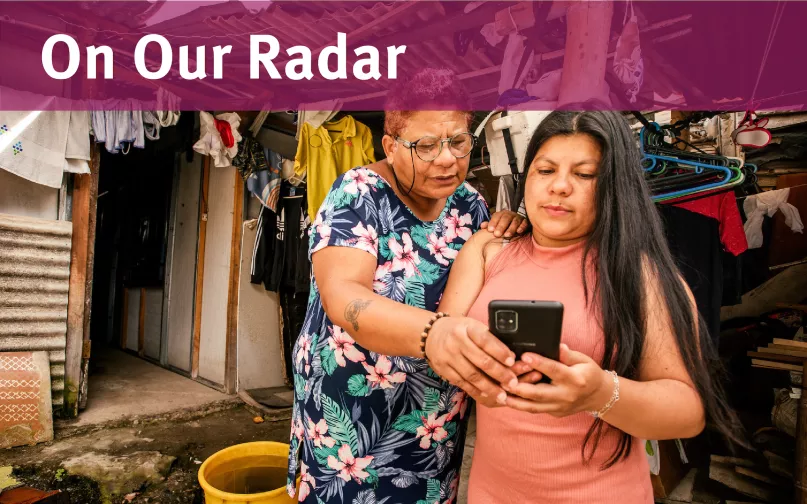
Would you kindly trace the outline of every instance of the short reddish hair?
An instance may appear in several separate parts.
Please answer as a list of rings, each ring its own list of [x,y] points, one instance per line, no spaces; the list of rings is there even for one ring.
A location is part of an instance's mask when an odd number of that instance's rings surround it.
[[[420,71],[408,80],[399,82],[388,93],[385,111],[385,119],[384,126],[385,134],[396,136],[405,128],[410,117],[419,110],[455,110],[465,114],[469,128],[473,117],[470,99],[466,89],[455,72],[446,68],[427,68]],[[417,110],[412,109],[417,106]]]

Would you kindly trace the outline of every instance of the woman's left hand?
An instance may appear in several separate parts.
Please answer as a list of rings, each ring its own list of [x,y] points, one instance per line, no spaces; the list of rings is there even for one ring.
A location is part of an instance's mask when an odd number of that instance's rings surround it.
[[[508,238],[525,231],[527,226],[528,221],[523,217],[517,213],[509,210],[503,210],[493,214],[489,222],[482,223],[480,229],[487,229],[497,237],[504,237]]]
[[[602,370],[598,364],[585,354],[571,350],[564,344],[560,345],[560,362],[532,353],[525,353],[520,359],[534,370],[550,378],[552,383],[531,383],[522,381],[514,387],[507,387],[508,395],[506,405],[517,410],[533,413],[546,413],[556,417],[563,417],[585,411],[599,411],[610,400],[614,385],[611,375]]]

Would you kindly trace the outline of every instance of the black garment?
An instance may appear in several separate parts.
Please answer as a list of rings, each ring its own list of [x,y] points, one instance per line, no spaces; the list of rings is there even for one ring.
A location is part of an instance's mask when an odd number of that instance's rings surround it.
[[[253,249],[253,253],[250,282],[254,284],[264,284],[266,290],[270,290],[270,278],[273,266],[277,228],[277,214],[263,205],[258,219],[256,241]]]
[[[301,333],[306,314],[308,298],[308,291],[295,293],[293,289],[281,287],[279,294],[279,300],[283,322],[282,339],[282,349],[285,365],[286,379],[288,384],[293,387],[293,348],[300,333]]]
[[[723,252],[720,240],[719,220],[670,205],[656,205],[665,224],[665,231],[671,251],[682,274],[694,295],[698,309],[705,322],[715,348],[719,340],[720,330],[720,312],[723,294]]]
[[[309,289],[311,264],[308,258],[308,221],[305,191],[283,182],[280,189],[281,193],[278,203],[278,214],[264,207],[259,218],[259,232],[253,252],[251,283],[263,283],[266,290],[278,292],[282,289],[288,289],[295,293],[303,293],[307,296]]]

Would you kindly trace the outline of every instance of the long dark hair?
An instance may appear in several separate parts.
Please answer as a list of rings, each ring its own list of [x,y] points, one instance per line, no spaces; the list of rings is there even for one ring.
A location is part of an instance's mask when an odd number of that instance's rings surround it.
[[[621,376],[631,379],[636,378],[644,348],[647,316],[645,305],[646,294],[642,264],[649,264],[667,307],[677,343],[686,368],[701,398],[707,416],[728,440],[743,445],[740,422],[728,404],[714,365],[710,365],[709,357],[716,354],[702,316],[694,317],[691,302],[667,243],[660,217],[653,203],[641,168],[638,147],[627,122],[618,112],[602,111],[573,112],[569,111],[556,111],[547,116],[533,134],[526,151],[523,179],[519,185],[517,201],[522,201],[529,167],[542,145],[551,138],[560,135],[588,134],[598,142],[602,153],[595,193],[596,214],[594,227],[585,244],[583,277],[587,305],[599,308],[606,349],[601,363],[602,369],[612,369]],[[587,433],[581,450],[584,462],[590,462],[607,426],[598,418]],[[632,444],[632,437],[622,431],[618,446],[603,466],[607,468],[628,457]],[[594,266],[594,286],[588,285],[585,267],[590,261]],[[528,236],[532,230],[531,224],[523,236]]]

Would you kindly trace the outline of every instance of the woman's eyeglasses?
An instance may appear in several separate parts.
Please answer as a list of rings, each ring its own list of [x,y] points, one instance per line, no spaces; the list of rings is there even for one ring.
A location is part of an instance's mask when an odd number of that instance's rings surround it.
[[[449,152],[457,158],[464,158],[470,154],[477,141],[476,137],[472,133],[463,132],[446,139],[442,139],[432,136],[423,137],[413,142],[410,142],[399,137],[396,137],[396,141],[400,142],[404,147],[414,151],[421,160],[425,162],[430,162],[434,160],[441,154],[444,144],[448,144]]]

